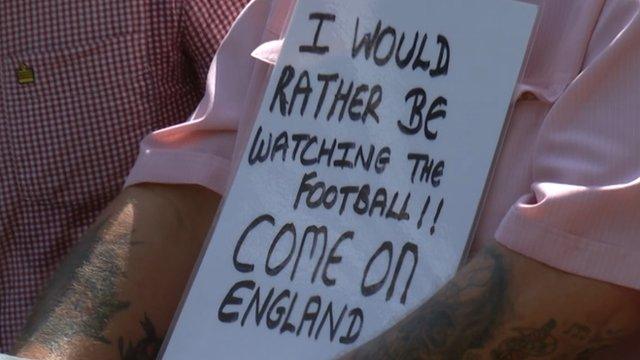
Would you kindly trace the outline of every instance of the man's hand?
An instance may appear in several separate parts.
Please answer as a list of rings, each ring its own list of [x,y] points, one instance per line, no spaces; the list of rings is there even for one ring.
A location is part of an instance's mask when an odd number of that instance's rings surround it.
[[[198,186],[143,185],[128,188],[107,208],[60,267],[32,316],[20,342],[18,355],[35,359],[153,359],[161,345],[220,200],[217,194]]]
[[[637,336],[640,329],[640,293],[635,291],[561,272],[520,255],[496,244],[489,247],[476,257],[431,299],[388,331],[344,357],[350,359],[498,359],[512,360],[534,358],[563,359],[591,359],[604,355],[621,342]]]

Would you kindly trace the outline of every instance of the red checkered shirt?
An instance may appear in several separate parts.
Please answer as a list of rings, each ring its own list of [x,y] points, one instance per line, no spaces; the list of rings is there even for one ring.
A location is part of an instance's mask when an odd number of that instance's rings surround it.
[[[61,259],[109,201],[117,195],[136,156],[139,142],[146,133],[185,120],[203,93],[206,74],[213,54],[228,28],[248,0],[72,0],[1,0],[0,8],[0,352],[8,351],[23,324],[39,292]]]

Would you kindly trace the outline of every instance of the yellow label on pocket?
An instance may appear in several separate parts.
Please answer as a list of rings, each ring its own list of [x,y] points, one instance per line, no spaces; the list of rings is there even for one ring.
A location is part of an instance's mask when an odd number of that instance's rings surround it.
[[[33,69],[25,64],[22,64],[18,67],[17,72],[17,80],[19,84],[30,84],[35,82],[35,74]]]

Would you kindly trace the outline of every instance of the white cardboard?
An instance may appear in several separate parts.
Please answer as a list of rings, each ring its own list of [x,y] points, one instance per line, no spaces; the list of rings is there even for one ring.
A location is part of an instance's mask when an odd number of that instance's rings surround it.
[[[427,299],[454,274],[469,237],[527,47],[537,10],[534,6],[511,0],[300,0],[294,15],[282,52],[272,75],[251,137],[239,169],[165,351],[164,359],[272,359],[328,359],[373,338]],[[433,69],[439,54],[438,35],[445,36],[449,45],[449,67],[446,75],[432,77],[425,71],[399,68],[393,59],[382,67],[362,55],[351,57],[356,21],[359,18],[359,36],[375,29],[377,22],[395,27],[398,41],[402,31],[406,34],[402,55],[406,54],[416,31],[429,35],[423,57],[431,59]],[[395,210],[400,208],[407,193],[412,193],[406,211],[411,219],[403,221],[354,213],[352,195],[343,214],[322,207],[310,209],[302,198],[296,210],[293,205],[304,174],[316,171],[318,180],[338,186],[370,184],[372,197],[379,187],[387,188],[389,200],[399,191]],[[291,160],[294,146],[290,135],[302,133],[315,135],[320,139],[347,141],[377,149],[387,146],[391,149],[390,162],[380,175],[374,169],[326,167],[325,163],[308,166]],[[309,297],[321,296],[320,312],[309,338],[310,321],[305,322],[300,335],[267,328],[266,318],[277,319],[277,306],[256,325],[255,306],[242,327],[240,323],[255,291],[241,287],[235,294],[243,303],[223,306],[224,313],[238,312],[239,319],[226,324],[218,319],[221,305],[234,283],[251,280],[260,291],[261,307],[273,287],[272,301],[285,289],[298,296],[288,321],[298,328]],[[347,114],[341,122],[334,118],[325,120],[338,82],[329,84],[324,105],[317,120],[313,117],[322,88],[316,77],[318,73],[336,73],[348,83],[378,85],[383,89],[382,100],[376,111],[381,121],[352,121]],[[427,90],[425,113],[438,95],[447,98],[446,117],[429,121],[429,129],[438,133],[436,139],[428,140],[422,130],[413,136],[399,131],[398,120],[407,125],[413,100],[404,97],[412,87]],[[292,65],[296,73],[287,91],[288,100],[302,70],[308,70],[313,88],[304,116],[299,116],[303,97],[297,98],[291,116],[281,116],[278,100],[271,112],[270,106],[285,65]],[[276,234],[284,224],[293,223],[298,237],[291,259],[279,274],[270,277],[265,271],[265,258]],[[378,248],[387,241],[394,247],[388,278],[378,292],[365,298],[360,290],[365,267]],[[250,166],[248,160],[259,127],[263,140],[287,130],[290,143],[285,162],[279,152],[274,159]],[[407,159],[407,153],[423,153],[446,163],[438,185],[410,180],[414,164]],[[290,278],[306,226],[327,226],[327,247],[315,281],[311,281],[322,247],[320,241],[311,260],[309,252],[312,238],[307,239],[294,280]],[[253,271],[244,274],[234,267],[233,254],[239,239],[248,224],[264,213],[273,216],[275,226],[263,221],[247,237],[238,254],[239,262],[255,264]],[[390,299],[386,298],[403,246],[414,243],[419,258],[404,303],[400,300],[413,265],[413,252],[407,252]],[[335,13],[335,21],[324,20],[317,43],[330,49],[324,54],[301,52],[299,46],[312,44],[319,22],[308,18],[311,13]],[[336,281],[332,287],[322,281],[323,268],[339,235],[352,230],[353,238],[342,242],[334,255],[342,257],[340,262],[330,265],[326,276]],[[315,334],[330,301],[336,322],[344,305],[348,306],[332,342],[327,319],[316,340]],[[354,329],[359,328],[359,316],[348,317],[354,307],[362,310],[362,328],[354,344],[341,344],[339,338],[347,334],[350,321],[355,318]],[[372,264],[367,283],[382,279],[387,269],[387,247]],[[288,233],[278,242],[271,260],[274,265],[287,257],[292,237]],[[379,56],[392,43],[390,34],[380,45]],[[419,229],[418,224],[427,197],[432,198]],[[436,210],[441,199],[445,200],[436,222]],[[280,303],[288,309],[291,297]],[[306,154],[317,152],[317,143]],[[342,157],[337,148],[333,160]],[[299,146],[297,159],[305,143]],[[368,91],[362,96],[366,104]]]

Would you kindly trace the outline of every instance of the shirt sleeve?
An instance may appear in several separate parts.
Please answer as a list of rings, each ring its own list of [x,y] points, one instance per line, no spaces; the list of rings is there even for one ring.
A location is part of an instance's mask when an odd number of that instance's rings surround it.
[[[248,0],[180,0],[180,28],[181,42],[186,54],[190,57],[200,82],[204,86],[211,61],[228,30],[240,12],[248,2]]]
[[[629,9],[630,3],[614,2],[614,6],[606,6],[593,34],[582,71],[555,103],[547,115],[539,135],[531,164],[534,178],[530,193],[522,197],[510,210],[502,221],[496,234],[496,239],[509,248],[561,270],[640,290],[640,101],[638,97],[640,93],[640,22],[637,9]]]
[[[256,61],[249,55],[264,40],[265,26],[271,9],[271,0],[254,0],[243,11],[235,23],[213,59],[207,77],[207,83],[204,97],[190,118],[184,123],[154,132],[143,139],[137,160],[126,181],[125,186],[147,182],[177,184],[198,184],[209,188],[218,193],[225,192],[236,140],[236,135],[247,99],[247,92],[250,85],[252,71]]]

